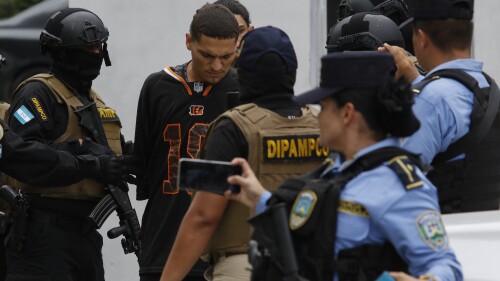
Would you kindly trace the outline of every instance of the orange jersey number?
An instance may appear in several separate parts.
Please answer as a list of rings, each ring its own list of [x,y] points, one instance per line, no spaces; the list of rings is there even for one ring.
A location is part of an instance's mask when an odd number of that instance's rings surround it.
[[[176,184],[178,169],[178,165],[180,157],[180,152],[182,139],[181,128],[181,124],[168,124],[163,132],[164,141],[169,143],[168,164],[167,179],[164,180],[162,189],[164,194],[176,194],[180,191]],[[195,158],[200,150],[202,141],[207,132],[208,124],[202,123],[195,123],[189,130],[187,148],[187,153],[191,158]]]

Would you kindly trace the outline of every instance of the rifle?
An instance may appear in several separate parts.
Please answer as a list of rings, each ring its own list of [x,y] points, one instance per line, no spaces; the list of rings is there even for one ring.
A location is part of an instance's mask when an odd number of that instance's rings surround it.
[[[107,233],[108,238],[113,239],[121,235],[125,236],[121,241],[125,254],[134,253],[138,256],[141,252],[140,229],[140,224],[135,209],[133,209],[127,191],[126,183],[122,182],[125,187],[123,188],[108,184],[104,188],[107,194],[97,205],[88,217],[89,226],[99,230],[103,224],[112,212],[116,211],[120,221],[119,222],[120,226],[110,229]],[[91,133],[93,140],[102,145],[109,147],[95,102],[93,102],[77,108],[74,112],[80,117],[80,126],[86,129]]]
[[[5,217],[6,215],[2,213],[3,217],[2,228],[7,228],[7,223],[9,222],[13,224],[12,232],[12,236],[13,242],[19,252],[22,250],[24,246],[25,235],[27,223],[28,211],[29,207],[29,203],[24,194],[20,191],[16,192],[11,187],[7,185],[3,185],[0,189],[0,198],[3,198],[11,206],[12,210],[8,216],[8,220],[6,222]]]
[[[107,233],[108,238],[113,239],[121,235],[125,236],[121,241],[125,254],[131,253],[140,254],[141,250],[140,230],[140,226],[135,209],[133,209],[127,192],[116,186],[112,185],[108,185],[104,187],[107,194],[97,205],[88,217],[88,219],[94,229],[100,229],[103,224],[110,215],[115,211],[116,211],[120,221],[119,222],[120,226],[110,229]]]

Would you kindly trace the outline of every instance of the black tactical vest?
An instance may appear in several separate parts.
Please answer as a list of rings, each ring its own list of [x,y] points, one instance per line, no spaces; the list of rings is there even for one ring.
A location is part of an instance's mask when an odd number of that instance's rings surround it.
[[[367,154],[359,158],[345,170],[333,179],[321,179],[320,175],[328,165],[326,164],[315,170],[299,178],[286,180],[268,201],[269,209],[248,221],[254,226],[254,233],[249,252],[249,259],[253,267],[252,281],[271,280],[332,280],[336,272],[340,281],[367,281],[375,280],[384,270],[397,271],[407,271],[407,265],[399,256],[392,245],[388,243],[381,245],[364,245],[355,248],[339,251],[338,260],[334,260],[335,244],[334,234],[337,230],[337,217],[341,190],[349,181],[361,173],[373,169],[398,156],[405,165],[415,165],[422,169],[418,156],[396,147],[388,147]],[[305,191],[312,191],[317,197],[314,209],[304,224],[299,228],[290,230],[293,226],[292,217],[287,217],[298,195]],[[398,176],[404,184],[410,184],[403,168],[396,164],[388,165]],[[286,205],[287,211],[280,216],[280,207]],[[415,173],[414,180],[420,180]],[[292,241],[287,245],[288,240]]]
[[[468,88],[474,95],[474,103],[470,119],[470,127],[469,132],[456,142],[450,145],[447,150],[436,155],[431,164],[434,168],[427,176],[438,189],[439,203],[443,214],[450,213],[492,210],[498,210],[500,203],[500,120],[499,108],[500,92],[496,83],[487,74],[483,73],[491,87],[479,88],[478,82],[463,70],[453,69],[446,69],[434,73],[413,87],[414,92],[418,93],[429,83],[443,77],[456,80]],[[448,161],[464,153],[465,158],[454,161]]]

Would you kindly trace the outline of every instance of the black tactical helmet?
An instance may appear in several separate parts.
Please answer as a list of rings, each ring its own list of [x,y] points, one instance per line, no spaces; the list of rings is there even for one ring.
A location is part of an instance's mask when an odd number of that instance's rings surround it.
[[[390,19],[380,14],[364,13],[358,13],[343,20],[331,28],[328,36],[326,48],[328,52],[351,51],[363,51],[374,50],[386,43],[404,48],[405,44],[401,33],[396,24]]]
[[[409,10],[404,0],[342,0],[339,5],[337,12],[337,20],[340,21],[347,17],[357,13],[364,12],[372,12],[384,15],[388,17],[394,21],[398,26],[411,17]]]
[[[87,10],[79,8],[70,8],[54,13],[47,22],[40,36],[41,51],[43,55],[47,52],[57,52],[62,49],[75,49],[98,44],[103,44],[103,56],[107,67],[111,64],[107,50],[107,46],[106,42],[109,36],[108,30],[104,25],[100,18],[95,14]]]

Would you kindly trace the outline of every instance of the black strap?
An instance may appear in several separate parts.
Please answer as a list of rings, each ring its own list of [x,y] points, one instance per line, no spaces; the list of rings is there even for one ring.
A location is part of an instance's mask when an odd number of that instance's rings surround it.
[[[423,82],[417,84],[414,88],[421,91],[427,84],[439,78],[443,77],[455,80],[467,87],[474,95],[479,107],[483,110],[486,110],[484,116],[480,119],[477,125],[472,127],[467,134],[454,143],[449,146],[447,150],[441,153],[437,154],[432,163],[442,163],[454,158],[465,152],[469,151],[475,147],[485,138],[491,127],[499,109],[500,99],[500,91],[495,81],[483,71],[483,74],[490,85],[490,90],[486,99],[483,96],[483,91],[479,86],[478,81],[464,71],[459,69],[444,69],[436,72],[422,81]]]

